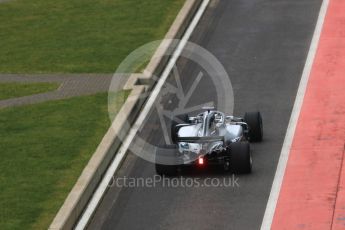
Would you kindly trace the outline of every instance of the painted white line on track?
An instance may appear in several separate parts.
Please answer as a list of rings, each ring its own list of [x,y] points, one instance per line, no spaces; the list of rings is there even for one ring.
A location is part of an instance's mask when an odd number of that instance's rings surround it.
[[[304,68],[299,85],[297,93],[292,112],[290,118],[286,134],[280,156],[275,175],[270,194],[267,204],[261,227],[261,230],[270,230],[272,224],[275,211],[285,171],[294,135],[298,120],[307,86],[309,78],[318,46],[329,3],[329,0],[323,0],[320,10],[316,26],[314,32],[309,51]]]
[[[104,194],[107,189],[109,183],[126,155],[126,153],[138,130],[153,106],[156,99],[170,73],[188,41],[192,33],[200,20],[208,5],[211,0],[204,0],[200,6],[188,28],[179,43],[170,60],[168,64],[164,70],[161,76],[139,116],[129,132],[126,138],[116,155],[113,161],[108,169],[96,191],[90,201],[86,209],[81,218],[74,229],[79,230],[85,229]]]

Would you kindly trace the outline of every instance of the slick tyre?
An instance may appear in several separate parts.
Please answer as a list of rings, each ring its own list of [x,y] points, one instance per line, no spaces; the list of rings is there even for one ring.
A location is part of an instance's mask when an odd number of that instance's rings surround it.
[[[251,173],[252,169],[252,160],[250,150],[250,144],[247,142],[235,142],[230,145],[230,162],[231,168],[233,173],[240,174],[246,174]]]
[[[248,134],[250,143],[251,142],[258,142],[262,141],[263,137],[263,127],[262,118],[260,112],[247,112],[249,113],[245,113],[244,118],[245,122],[248,124],[249,128],[249,134]]]
[[[171,123],[171,137],[172,143],[176,144],[177,142],[177,134],[180,127],[176,126],[179,124],[181,124],[177,121],[181,121],[181,123],[188,124],[189,122],[189,116],[187,114],[183,114],[181,115],[175,116]]]
[[[177,147],[174,145],[165,145],[167,146],[163,146],[159,147],[156,151],[155,162],[155,168],[156,172],[158,175],[171,177],[176,176],[178,172],[177,155]]]

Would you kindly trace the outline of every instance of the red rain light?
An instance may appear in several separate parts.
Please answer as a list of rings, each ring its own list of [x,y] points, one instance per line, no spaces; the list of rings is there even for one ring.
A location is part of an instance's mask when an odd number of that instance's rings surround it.
[[[204,159],[202,157],[198,159],[198,163],[199,165],[203,165],[204,163]]]

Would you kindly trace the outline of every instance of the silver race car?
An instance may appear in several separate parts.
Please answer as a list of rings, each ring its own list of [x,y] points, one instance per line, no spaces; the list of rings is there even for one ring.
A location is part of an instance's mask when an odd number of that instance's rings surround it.
[[[243,118],[225,115],[225,114],[212,108],[203,108],[203,112],[194,117],[190,117],[187,115],[181,115],[174,118],[171,127],[171,138],[174,145],[167,145],[156,149],[156,161],[155,166],[157,174],[169,176],[175,176],[181,166],[188,165],[195,165],[199,167],[206,167],[207,165],[216,164],[221,165],[226,170],[230,170],[235,173],[251,173],[252,167],[252,161],[249,142],[260,142],[263,137],[263,131],[262,118],[260,112],[255,112],[245,113]]]

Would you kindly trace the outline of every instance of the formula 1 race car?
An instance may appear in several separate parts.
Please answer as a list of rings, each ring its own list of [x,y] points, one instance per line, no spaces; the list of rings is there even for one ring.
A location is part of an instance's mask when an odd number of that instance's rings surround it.
[[[222,165],[226,171],[230,170],[235,173],[251,173],[252,167],[252,160],[249,142],[260,142],[263,137],[263,131],[262,118],[260,112],[255,112],[245,113],[243,118],[231,116],[227,116],[223,113],[212,108],[203,108],[203,112],[194,117],[190,117],[187,115],[181,115],[174,118],[171,127],[171,138],[174,145],[167,145],[156,150],[156,158],[155,166],[157,174],[161,175],[170,176],[176,175],[180,167],[186,165],[195,165],[204,166],[214,164]]]

